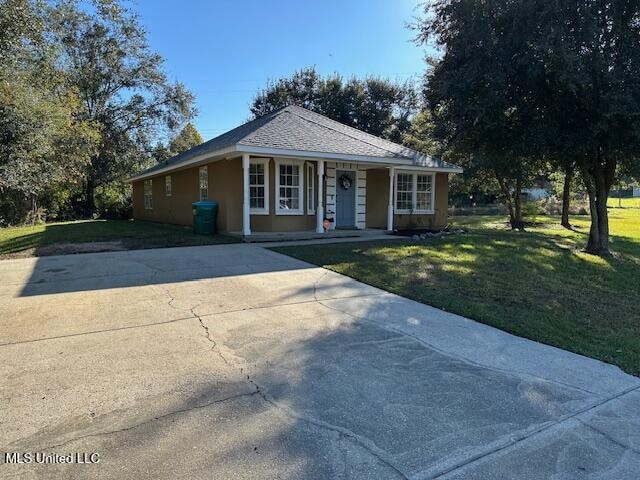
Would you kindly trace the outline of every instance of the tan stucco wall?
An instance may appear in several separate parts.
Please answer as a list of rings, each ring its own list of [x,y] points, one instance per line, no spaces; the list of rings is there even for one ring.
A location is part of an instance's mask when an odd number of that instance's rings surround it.
[[[276,185],[275,181],[276,169],[274,159],[269,159],[269,215],[251,215],[251,228],[252,232],[281,232],[304,231],[315,230],[316,222],[316,214],[307,215],[307,190],[306,163],[312,163],[315,165],[314,186],[314,195],[316,198],[315,204],[317,208],[317,162],[307,162],[302,165],[304,178],[303,195],[303,203],[304,215],[276,215],[275,212]],[[242,218],[242,211],[240,211],[240,221]]]
[[[170,197],[165,195],[165,174],[152,177],[153,185],[153,210],[144,210],[144,181],[133,182],[133,217],[137,219],[193,226],[192,203],[199,200],[199,187],[198,166],[171,173],[172,181],[172,193]],[[236,185],[242,185],[242,171],[240,158],[229,160],[223,160],[207,164],[209,180],[209,199],[219,202],[219,207],[217,227],[219,231],[241,231],[242,217],[242,189],[238,193]]]
[[[160,175],[152,178],[153,196],[153,210],[144,210],[144,181],[133,182],[133,217],[137,219],[184,225],[192,225],[191,203],[198,200],[198,168],[193,168],[171,173],[172,181],[172,197],[165,196],[165,175]]]
[[[387,225],[387,219],[389,180],[389,169],[368,169],[367,174],[366,217],[366,228],[379,228],[386,229]]]
[[[143,181],[133,182],[133,217],[137,219],[192,226],[192,203],[198,200],[198,166],[172,173],[172,197],[165,196],[165,175],[153,176],[153,210],[144,210]],[[217,229],[222,232],[240,232],[242,228],[242,163],[240,157],[232,159],[208,163],[209,187],[209,199],[219,203]],[[275,162],[270,158],[269,165],[269,215],[251,215],[251,230],[257,232],[281,232],[315,230],[316,216],[307,214],[306,166],[302,169],[305,176],[304,195],[304,215],[275,215]],[[388,199],[388,185],[389,177],[387,169],[369,169],[366,174],[367,183],[366,206],[366,228],[386,228]],[[440,228],[447,224],[448,178],[446,173],[436,174],[435,213],[430,215],[394,214],[394,228]],[[317,196],[317,164],[314,179],[314,196]]]
[[[387,228],[387,212],[389,196],[389,174],[387,169],[372,169],[367,171],[367,213],[366,224],[367,228]],[[434,214],[427,215],[423,214],[394,214],[394,228],[439,228],[445,226],[447,222],[448,190],[448,175],[444,173],[436,173]]]
[[[242,168],[242,162],[240,157],[228,160],[223,160],[209,164],[208,172],[209,176],[209,200],[215,201],[219,203],[218,221],[218,229],[222,232],[240,232],[242,228],[243,193],[242,188],[243,177]]]
[[[137,219],[192,226],[192,203],[199,199],[199,191],[198,166],[172,173],[172,197],[165,196],[165,175],[153,176],[153,210],[144,210],[144,181],[133,182],[133,217]],[[217,227],[220,232],[242,232],[242,205],[243,201],[242,180],[242,166],[241,157],[232,159],[214,162],[207,164],[209,180],[208,199],[219,203]],[[316,223],[316,215],[307,215],[306,208],[307,203],[306,167],[302,169],[305,176],[304,195],[304,215],[275,215],[275,160],[269,159],[269,201],[270,215],[251,215],[251,231],[259,232],[282,231],[280,232],[314,230]],[[314,181],[314,192],[317,192],[317,169]]]

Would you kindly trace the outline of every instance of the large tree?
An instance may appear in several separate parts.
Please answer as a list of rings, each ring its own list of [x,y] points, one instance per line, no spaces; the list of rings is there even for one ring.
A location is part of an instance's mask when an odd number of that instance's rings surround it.
[[[81,8],[79,1],[67,0],[57,8],[57,23],[53,28],[63,52],[62,61],[68,73],[71,85],[78,90],[81,108],[79,119],[91,122],[99,128],[101,136],[97,151],[92,157],[86,171],[86,205],[91,211],[94,207],[94,193],[96,186],[123,179],[138,169],[149,157],[157,137],[180,127],[194,115],[193,96],[181,83],[170,83],[163,69],[163,59],[149,48],[145,32],[135,15],[115,0],[94,0],[90,8]]]
[[[523,228],[521,192],[541,166],[541,157],[537,147],[548,132],[532,118],[531,112],[536,109],[523,85],[523,78],[540,78],[540,66],[526,57],[526,30],[525,19],[529,9],[523,9],[515,19],[511,2],[501,0],[477,1],[442,0],[426,7],[429,15],[417,25],[419,42],[429,43],[433,41],[442,49],[441,59],[431,59],[425,82],[424,97],[433,117],[434,133],[448,151],[456,153],[466,170],[475,174],[495,177],[509,211],[512,228]]]
[[[549,2],[538,14],[536,22],[539,32],[537,53],[545,64],[545,81],[551,86],[549,95],[539,107],[557,128],[551,148],[560,153],[574,156],[590,199],[591,226],[586,251],[601,255],[609,255],[609,231],[607,201],[619,166],[628,169],[637,168],[640,154],[640,2],[636,0],[572,0],[560,2]]]
[[[586,252],[602,255],[609,255],[607,201],[618,163],[637,164],[640,144],[640,2],[636,0],[565,0],[561,2],[544,0],[439,0],[425,6],[428,16],[418,24],[420,42],[434,42],[443,48],[442,58],[429,73],[426,94],[440,133],[452,144],[486,162],[506,165],[509,159],[525,160],[523,166],[531,167],[538,158],[566,158],[575,160],[590,198],[591,225]]]
[[[35,221],[41,215],[40,200],[58,190],[65,191],[76,185],[97,142],[97,131],[90,123],[76,119],[79,106],[77,91],[68,84],[66,76],[57,63],[56,46],[47,41],[47,25],[51,17],[52,9],[42,2],[26,0],[10,0],[0,4],[0,224],[22,222],[26,216]]]
[[[298,105],[327,116],[333,119],[375,135],[398,142],[402,141],[403,136],[411,127],[411,119],[418,109],[418,97],[411,83],[396,83],[383,78],[369,77],[362,79],[355,78],[345,81],[341,76],[336,74],[324,77],[318,74],[313,67],[295,72],[290,78],[283,78],[271,83],[257,94],[252,103],[251,112],[254,117],[260,116],[289,105]]]

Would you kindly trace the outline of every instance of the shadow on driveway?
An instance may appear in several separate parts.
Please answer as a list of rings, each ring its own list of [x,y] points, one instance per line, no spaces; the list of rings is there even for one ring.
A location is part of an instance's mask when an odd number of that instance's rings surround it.
[[[53,294],[182,282],[201,279],[312,268],[309,264],[271,252],[265,249],[244,244],[184,247],[177,250],[169,249],[156,249],[46,257],[5,262],[0,265],[0,273],[7,272],[7,276],[14,275],[7,281],[19,286],[18,296],[24,297]]]

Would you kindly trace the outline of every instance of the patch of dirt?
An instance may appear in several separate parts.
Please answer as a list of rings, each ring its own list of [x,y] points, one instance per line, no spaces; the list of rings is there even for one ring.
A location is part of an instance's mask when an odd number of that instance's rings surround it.
[[[90,253],[110,251],[120,251],[129,249],[123,241],[104,241],[102,242],[70,243],[62,243],[39,247],[38,246],[36,254],[39,256],[60,255],[82,253]]]
[[[23,258],[44,256],[102,252],[113,251],[121,251],[130,249],[129,245],[122,241],[116,241],[91,242],[81,243],[61,243],[32,248],[27,249],[11,254],[0,255],[0,258],[6,259],[15,258]]]

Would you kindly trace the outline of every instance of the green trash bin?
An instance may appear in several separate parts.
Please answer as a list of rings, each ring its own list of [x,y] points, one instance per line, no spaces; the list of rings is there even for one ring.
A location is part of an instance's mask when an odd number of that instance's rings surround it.
[[[218,207],[218,203],[211,201],[201,201],[192,203],[193,213],[194,233],[197,234],[211,235],[216,233],[216,226]]]

